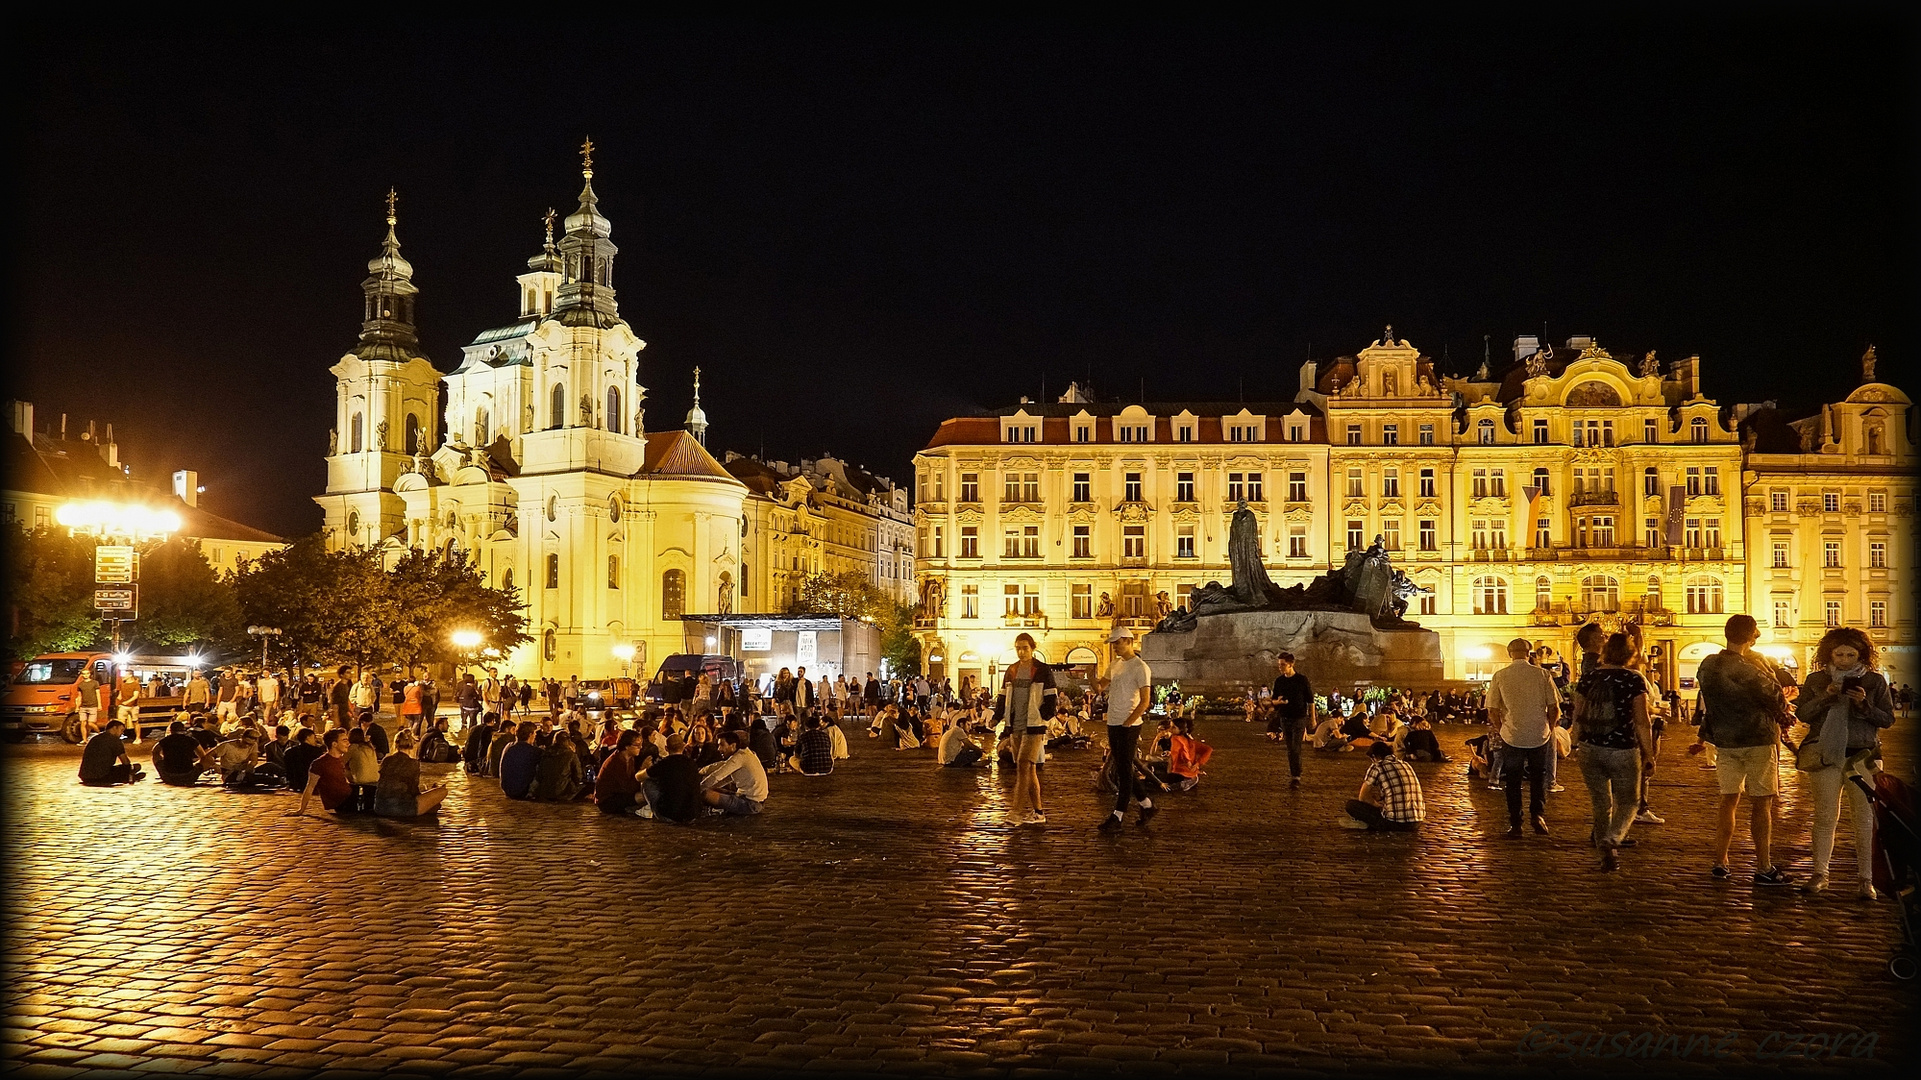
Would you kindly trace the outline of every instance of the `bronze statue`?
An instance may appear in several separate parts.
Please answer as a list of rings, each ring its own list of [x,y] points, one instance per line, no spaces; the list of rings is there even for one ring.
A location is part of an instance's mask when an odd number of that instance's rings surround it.
[[[1259,524],[1252,511],[1244,507],[1235,512],[1230,525],[1229,554],[1233,581],[1228,586],[1213,581],[1191,592],[1188,609],[1164,612],[1155,631],[1184,632],[1194,629],[1200,617],[1240,611],[1267,610],[1297,611],[1302,610],[1351,611],[1367,615],[1377,627],[1395,629],[1415,627],[1402,618],[1410,598],[1429,592],[1392,567],[1383,537],[1377,536],[1369,548],[1350,550],[1343,565],[1306,584],[1283,589],[1271,582],[1259,555]]]

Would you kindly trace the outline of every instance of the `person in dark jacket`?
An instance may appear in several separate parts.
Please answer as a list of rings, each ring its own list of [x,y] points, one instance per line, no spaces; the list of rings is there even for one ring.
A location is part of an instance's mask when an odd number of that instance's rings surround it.
[[[537,728],[533,722],[522,722],[513,733],[514,742],[506,747],[500,758],[499,773],[503,792],[510,798],[525,799],[531,797],[542,752],[534,743]]]
[[[563,732],[556,734],[550,746],[543,751],[536,767],[532,798],[541,801],[569,802],[581,797],[586,790],[586,779],[573,737]]]

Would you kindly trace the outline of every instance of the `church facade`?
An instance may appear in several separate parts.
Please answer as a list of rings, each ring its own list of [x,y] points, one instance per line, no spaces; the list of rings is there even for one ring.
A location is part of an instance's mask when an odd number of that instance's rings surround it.
[[[409,548],[467,553],[491,584],[520,590],[533,640],[502,659],[502,667],[524,677],[605,677],[628,669],[645,677],[668,654],[687,651],[680,614],[732,611],[742,574],[746,487],[707,452],[698,435],[704,416],[688,418],[697,430],[647,431],[639,369],[645,343],[619,315],[613,281],[616,247],[592,186],[591,158],[584,155],[583,190],[557,241],[550,211],[545,241],[516,280],[518,315],[509,323],[480,332],[446,376],[422,355],[415,330],[412,266],[400,255],[390,194],[387,236],[363,286],[366,299],[361,341],[332,368],[338,391],[325,494],[319,497],[329,544],[376,547],[396,559]]]

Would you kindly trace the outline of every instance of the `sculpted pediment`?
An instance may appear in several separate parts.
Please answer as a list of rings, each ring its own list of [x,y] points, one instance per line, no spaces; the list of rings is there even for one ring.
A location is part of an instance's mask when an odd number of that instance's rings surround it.
[[[1121,522],[1132,524],[1147,522],[1151,516],[1151,508],[1143,503],[1131,502],[1122,504],[1116,507],[1115,513]]]
[[[1429,500],[1417,504],[1414,511],[1419,515],[1425,517],[1439,517],[1443,513],[1438,501]]]
[[[1037,523],[1045,520],[1045,515],[1037,504],[1025,503],[1006,505],[999,512],[1003,521],[1029,523]]]
[[[1288,522],[1305,523],[1311,523],[1314,518],[1314,512],[1311,506],[1304,504],[1294,504],[1285,511],[1283,516]]]
[[[1475,514],[1489,516],[1505,514],[1509,512],[1510,504],[1506,498],[1489,496],[1473,499],[1470,504],[1470,511]]]

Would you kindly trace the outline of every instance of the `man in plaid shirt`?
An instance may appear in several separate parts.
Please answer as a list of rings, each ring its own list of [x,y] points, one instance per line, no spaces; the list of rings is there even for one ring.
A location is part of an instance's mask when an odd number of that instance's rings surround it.
[[[1415,831],[1424,819],[1425,813],[1420,784],[1412,766],[1394,757],[1391,743],[1380,739],[1368,750],[1372,761],[1364,776],[1357,797],[1346,804],[1347,817],[1341,820],[1343,827],[1379,831]]]

